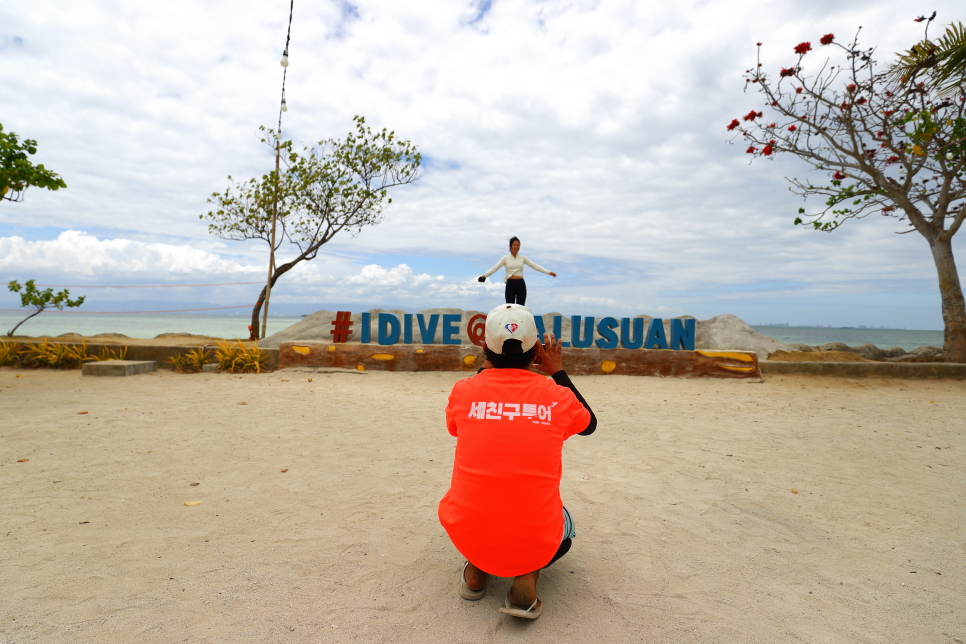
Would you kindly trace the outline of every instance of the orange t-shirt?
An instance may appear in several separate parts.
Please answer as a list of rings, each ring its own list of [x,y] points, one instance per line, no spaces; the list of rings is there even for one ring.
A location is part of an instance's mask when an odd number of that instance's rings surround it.
[[[456,383],[451,392],[446,410],[447,429],[457,440],[451,486],[439,504],[438,517],[457,549],[477,567],[496,576],[512,577],[538,570],[549,562],[559,547],[563,532],[562,503],[559,494],[562,465],[561,460],[563,441],[588,427],[591,415],[570,390],[537,373],[520,369],[491,369]]]

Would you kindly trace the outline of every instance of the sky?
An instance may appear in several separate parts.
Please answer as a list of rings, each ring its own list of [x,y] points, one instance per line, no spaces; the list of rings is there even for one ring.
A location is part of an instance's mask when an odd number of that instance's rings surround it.
[[[502,270],[482,285],[475,279],[506,254],[509,236],[521,237],[523,255],[559,275],[555,278],[527,269],[528,305],[537,313],[658,317],[736,315],[749,323],[942,329],[936,272],[926,240],[885,216],[852,221],[830,235],[792,225],[799,207],[818,207],[790,193],[785,177],[815,177],[811,168],[793,156],[751,162],[739,140],[731,144],[725,125],[763,102],[754,92],[744,93],[743,72],[756,62],[756,42],[762,42],[762,61],[777,68],[795,63],[794,45],[832,33],[846,41],[862,26],[862,42],[886,59],[922,37],[915,15],[938,10],[935,32],[963,17],[960,3],[944,0],[920,7],[893,0],[726,1],[432,0],[402,3],[390,0],[294,0],[282,136],[302,146],[349,134],[354,114],[415,144],[424,158],[419,182],[394,189],[382,222],[353,237],[342,233],[278,282],[271,295],[271,313],[297,315],[323,309],[366,310],[373,307],[489,309],[502,302]],[[273,151],[259,141],[258,127],[277,125],[290,2],[281,0],[142,3],[98,1],[17,0],[0,4],[0,125],[40,144],[33,160],[62,175],[69,188],[54,192],[30,188],[21,203],[0,202],[0,283],[31,280],[88,296],[82,311],[132,311],[251,307],[267,275],[268,249],[264,242],[221,240],[207,230],[208,197],[237,180],[260,176],[274,168]],[[3,289],[0,309],[17,308],[20,300]],[[822,48],[804,62],[818,66],[830,52]],[[963,257],[964,241],[957,238],[953,249]],[[295,249],[281,248],[279,264]]]

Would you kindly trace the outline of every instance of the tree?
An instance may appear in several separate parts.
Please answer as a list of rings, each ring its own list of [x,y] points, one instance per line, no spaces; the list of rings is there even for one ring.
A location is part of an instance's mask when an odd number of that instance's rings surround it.
[[[16,281],[9,282],[7,290],[20,294],[22,307],[36,309],[33,313],[19,323],[7,333],[8,338],[13,336],[17,329],[25,322],[44,311],[47,307],[54,306],[59,310],[63,309],[65,305],[70,308],[77,308],[85,301],[85,296],[81,296],[74,300],[69,299],[69,291],[65,289],[55,294],[51,288],[41,291],[36,288],[34,280],[28,280],[23,286]]]
[[[274,130],[260,128],[267,135],[261,140],[274,148],[278,145],[285,167],[243,184],[235,182],[222,194],[214,193],[208,201],[219,208],[200,217],[209,219],[209,232],[224,239],[241,240],[260,239],[271,245],[273,204],[277,204],[277,224],[280,231],[275,240],[275,250],[286,240],[299,250],[294,258],[274,268],[270,282],[273,287],[279,278],[299,263],[314,259],[322,246],[343,230],[355,237],[364,227],[379,224],[385,204],[393,202],[386,197],[388,189],[418,181],[421,156],[410,141],[399,140],[394,133],[385,129],[373,133],[362,116],[355,116],[356,129],[342,141],[333,139],[320,141],[317,148],[306,147],[300,152],[294,151],[291,141],[278,142]],[[267,286],[262,289],[252,313],[252,328],[258,328],[258,316],[266,294]]]
[[[950,242],[966,218],[964,168],[966,161],[966,88],[961,78],[956,86],[956,96],[940,98],[932,85],[920,81],[907,87],[889,70],[878,72],[873,49],[860,49],[857,35],[849,45],[839,45],[830,33],[818,40],[822,46],[836,46],[844,53],[844,64],[831,66],[829,59],[807,74],[802,61],[813,49],[809,41],[793,47],[798,61],[771,74],[761,63],[761,42],[757,66],[745,71],[746,87],[757,89],[776,118],[754,109],[727,125],[727,130],[743,137],[750,144],[746,151],[753,159],[789,153],[810,164],[818,176],[807,179],[788,178],[791,192],[806,198],[819,197],[825,204],[810,212],[801,207],[794,223],[827,232],[835,230],[847,220],[879,214],[897,219],[905,228],[902,233],[916,231],[928,241],[937,271],[944,324],[944,359],[949,362],[966,362],[966,306]]]
[[[0,200],[7,200],[13,202],[22,201],[23,193],[30,185],[51,190],[66,188],[66,184],[60,176],[46,169],[43,164],[33,165],[28,157],[37,153],[37,141],[29,139],[20,140],[16,133],[4,133],[2,124],[0,124]]]
[[[904,84],[913,83],[923,74],[935,88],[940,97],[955,95],[966,74],[966,28],[962,23],[952,24],[948,27],[944,35],[934,42],[928,38],[928,26],[937,15],[934,11],[931,17],[920,16],[916,22],[926,22],[924,39],[899,56],[898,60],[891,70],[894,76]]]

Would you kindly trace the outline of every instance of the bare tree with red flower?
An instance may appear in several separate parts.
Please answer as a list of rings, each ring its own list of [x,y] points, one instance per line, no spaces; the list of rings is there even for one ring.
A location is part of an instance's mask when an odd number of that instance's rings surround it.
[[[861,49],[858,34],[849,45],[836,42],[833,33],[819,38],[820,45],[838,47],[845,59],[838,65],[830,58],[807,70],[802,59],[813,50],[808,41],[792,48],[798,59],[792,67],[763,66],[759,42],[757,66],[745,71],[746,88],[756,85],[766,105],[772,108],[779,118],[767,127],[753,108],[741,121],[733,119],[726,129],[750,144],[746,152],[756,158],[791,153],[811,165],[813,174],[806,179],[790,178],[791,190],[804,198],[819,197],[823,204],[809,212],[800,207],[794,223],[822,231],[834,231],[846,221],[876,214],[895,218],[906,228],[899,233],[916,231],[928,241],[938,274],[944,324],[944,359],[948,362],[966,362],[966,305],[950,242],[966,218],[966,79],[959,78],[953,95],[945,88],[941,97],[934,84],[926,81],[904,85],[889,68],[878,69],[874,49]]]

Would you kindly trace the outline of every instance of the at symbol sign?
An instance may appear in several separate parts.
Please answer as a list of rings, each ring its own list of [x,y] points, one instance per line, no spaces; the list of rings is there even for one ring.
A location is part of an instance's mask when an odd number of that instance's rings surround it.
[[[472,343],[477,346],[483,346],[483,342],[485,338],[485,328],[486,316],[483,314],[476,314],[469,319],[467,323],[467,336]]]

